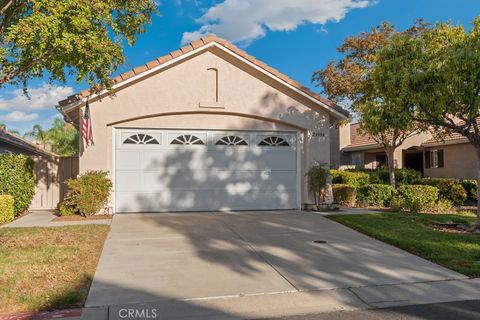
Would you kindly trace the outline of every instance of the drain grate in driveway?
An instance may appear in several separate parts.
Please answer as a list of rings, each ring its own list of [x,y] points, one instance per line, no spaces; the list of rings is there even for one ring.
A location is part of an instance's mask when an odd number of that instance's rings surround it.
[[[311,242],[318,244],[325,244],[328,242],[324,240],[314,240]]]

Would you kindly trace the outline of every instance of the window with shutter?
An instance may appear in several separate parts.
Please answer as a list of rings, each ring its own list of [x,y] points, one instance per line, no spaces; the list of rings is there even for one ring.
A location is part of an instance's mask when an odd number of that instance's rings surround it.
[[[425,168],[430,168],[430,151],[425,151]]]
[[[443,168],[444,166],[444,150],[438,150],[437,153],[438,160],[437,163],[437,167],[439,168]]]

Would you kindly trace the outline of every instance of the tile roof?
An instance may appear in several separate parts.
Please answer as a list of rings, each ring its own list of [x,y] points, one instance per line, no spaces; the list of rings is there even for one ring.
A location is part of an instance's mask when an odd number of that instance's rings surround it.
[[[209,35],[180,48],[180,49],[173,51],[168,54],[158,58],[124,73],[112,79],[114,85],[119,84],[128,79],[152,69],[196,49],[214,42],[219,44],[266,71],[299,90],[337,112],[348,118],[350,112],[336,105],[327,99],[311,91],[311,90],[281,73],[277,70],[258,60],[244,51],[227,41],[214,35]],[[87,89],[58,102],[61,108],[88,97],[95,93],[93,89]]]
[[[0,127],[0,142],[3,142],[9,144],[37,155],[58,156],[54,153],[50,151],[44,149],[39,146],[12,133],[7,130],[3,127]]]

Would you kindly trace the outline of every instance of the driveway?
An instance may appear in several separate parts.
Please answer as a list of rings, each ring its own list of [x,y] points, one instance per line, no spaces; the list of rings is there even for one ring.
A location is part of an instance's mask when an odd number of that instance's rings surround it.
[[[87,301],[86,306],[106,306],[172,300],[196,300],[233,297],[247,295],[283,293],[325,289],[356,287],[465,278],[459,274],[359,233],[316,214],[291,211],[275,212],[204,213],[152,214],[121,214],[115,215]],[[313,243],[317,239],[327,243]]]

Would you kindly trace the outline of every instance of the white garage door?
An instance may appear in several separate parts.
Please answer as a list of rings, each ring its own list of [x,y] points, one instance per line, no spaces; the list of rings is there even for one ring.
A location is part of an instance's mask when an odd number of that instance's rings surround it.
[[[297,150],[296,133],[288,132],[243,132],[156,130],[116,129],[115,173],[115,200],[116,212],[206,211],[229,210],[292,209],[297,208]]]

